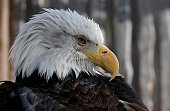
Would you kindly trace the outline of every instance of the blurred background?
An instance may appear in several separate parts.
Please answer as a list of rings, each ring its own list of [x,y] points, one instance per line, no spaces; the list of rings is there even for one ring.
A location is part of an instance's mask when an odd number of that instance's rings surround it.
[[[88,17],[93,18],[100,26],[103,32],[104,38],[105,36],[107,46],[115,52],[119,59],[120,63],[120,73],[124,75],[129,83],[135,89],[137,93],[142,99],[149,109],[151,111],[170,111],[170,0],[0,0],[0,80],[15,80],[8,58],[9,51],[13,41],[20,26],[24,23],[28,21],[30,17],[35,14],[40,12],[44,8],[68,9],[75,10],[81,14]]]

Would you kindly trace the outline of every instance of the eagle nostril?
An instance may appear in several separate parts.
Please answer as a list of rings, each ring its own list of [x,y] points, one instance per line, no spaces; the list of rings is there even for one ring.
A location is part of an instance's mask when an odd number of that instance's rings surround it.
[[[109,52],[107,51],[103,51],[102,54],[107,54]]]

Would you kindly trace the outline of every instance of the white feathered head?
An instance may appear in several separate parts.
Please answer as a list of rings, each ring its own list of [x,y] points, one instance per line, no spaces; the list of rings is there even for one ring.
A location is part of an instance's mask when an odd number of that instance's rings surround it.
[[[69,73],[69,71],[73,70],[78,78],[78,76],[81,71],[86,72],[89,74],[99,74],[93,69],[100,67],[112,75],[113,79],[118,73],[119,66],[118,61],[116,57],[107,47],[103,45],[104,39],[101,31],[99,25],[92,20],[84,17],[80,15],[75,11],[67,10],[62,10],[46,9],[43,13],[35,15],[31,20],[23,25],[20,29],[16,37],[13,45],[11,49],[10,57],[13,65],[14,72],[16,76],[20,74],[24,77],[29,76],[36,70],[38,70],[38,74],[45,76],[48,80],[53,74],[57,74],[58,79],[64,79]]]

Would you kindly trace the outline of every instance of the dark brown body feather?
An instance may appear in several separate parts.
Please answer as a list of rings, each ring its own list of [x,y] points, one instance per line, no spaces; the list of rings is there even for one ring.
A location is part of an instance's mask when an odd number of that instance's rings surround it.
[[[117,76],[116,78],[109,82],[109,78],[107,78],[100,76],[90,76],[85,73],[81,73],[77,80],[73,71],[66,79],[62,81],[58,80],[56,76],[54,76],[47,82],[44,77],[38,77],[36,70],[33,75],[30,77],[22,79],[21,77],[17,77],[16,83],[8,82],[1,84],[0,89],[0,111],[129,111],[149,111],[142,102],[136,95],[132,88],[127,84],[121,76]]]

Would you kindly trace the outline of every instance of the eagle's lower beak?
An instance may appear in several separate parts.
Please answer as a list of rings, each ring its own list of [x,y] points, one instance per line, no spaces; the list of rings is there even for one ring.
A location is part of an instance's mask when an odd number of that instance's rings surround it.
[[[96,53],[89,51],[86,50],[86,51],[83,50],[82,52],[88,56],[92,62],[96,64],[102,68],[106,71],[112,74],[112,76],[111,80],[115,78],[115,77],[118,73],[119,69],[119,63],[117,58],[114,53],[105,46],[106,45],[101,44],[100,46],[99,44],[98,51],[97,53]]]

